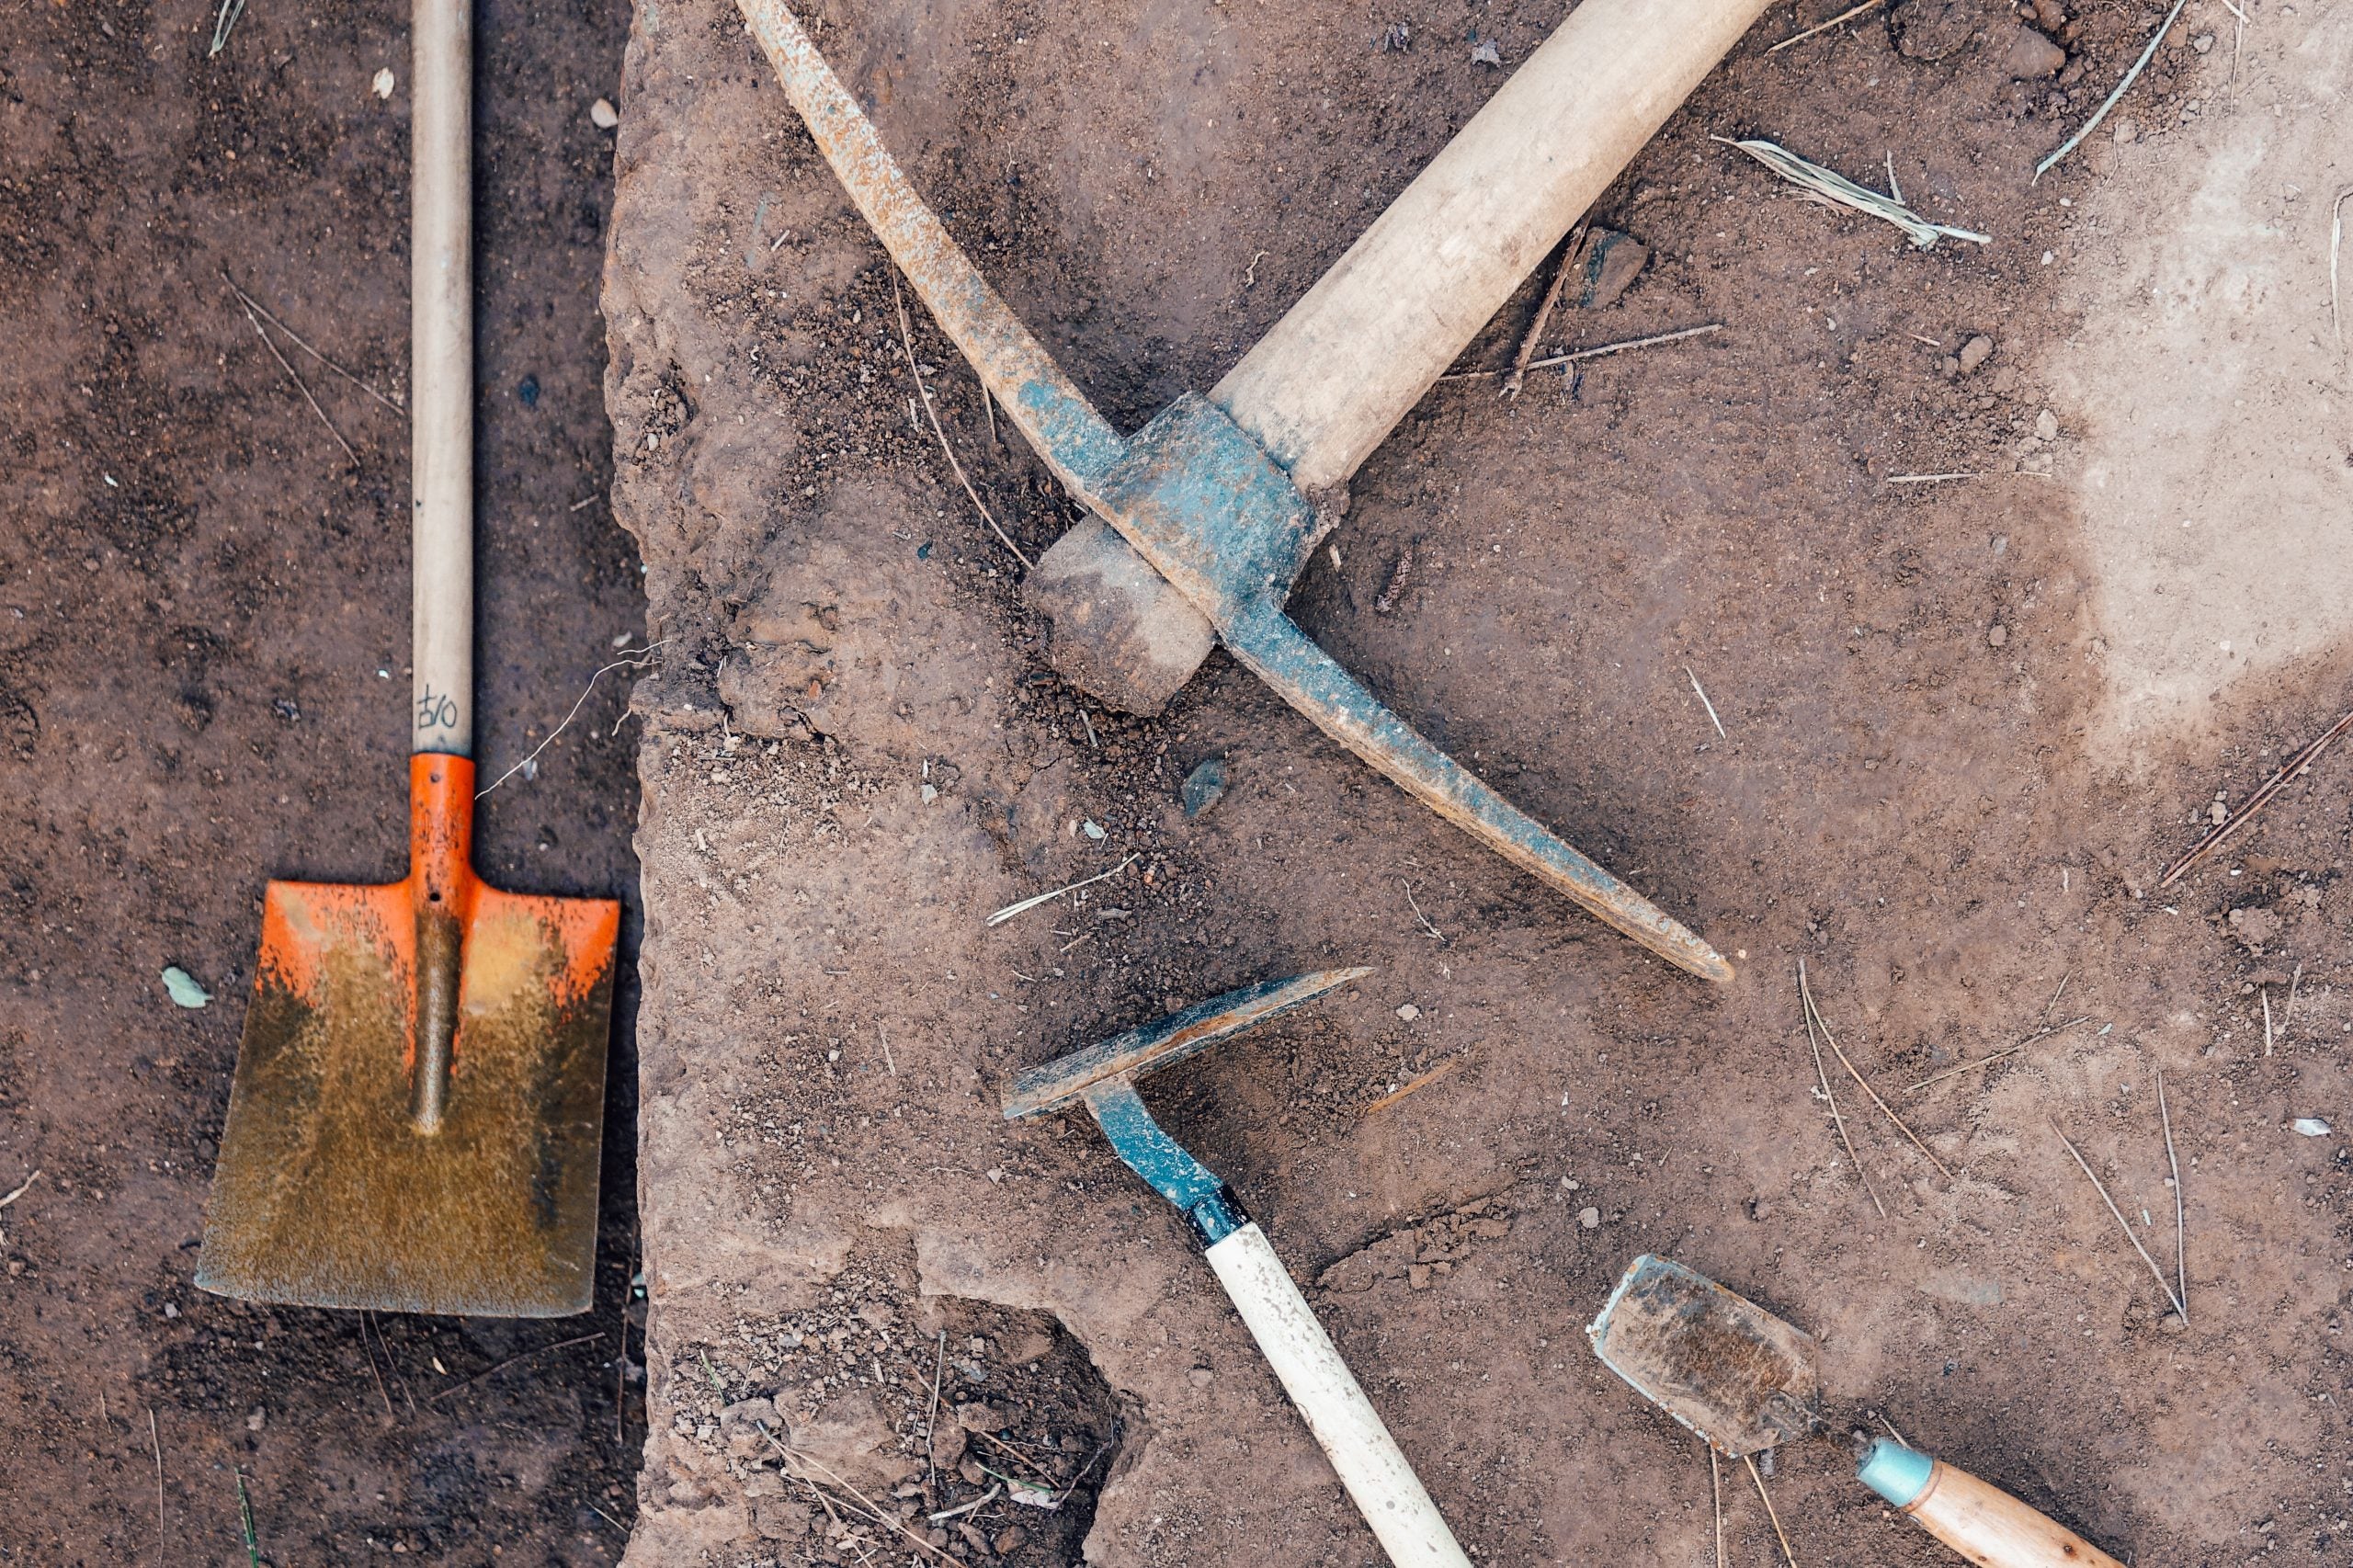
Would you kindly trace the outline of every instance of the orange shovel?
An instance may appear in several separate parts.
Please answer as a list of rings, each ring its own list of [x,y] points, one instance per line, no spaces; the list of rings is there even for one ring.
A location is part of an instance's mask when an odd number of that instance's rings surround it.
[[[409,877],[382,886],[271,881],[267,888],[255,990],[241,1043],[196,1283],[223,1295],[279,1303],[481,1315],[563,1316],[591,1306],[603,1097],[620,908],[614,900],[517,896],[488,887],[472,870],[472,403],[470,187],[471,40],[466,0],[418,0],[415,6],[413,224],[414,703]]]

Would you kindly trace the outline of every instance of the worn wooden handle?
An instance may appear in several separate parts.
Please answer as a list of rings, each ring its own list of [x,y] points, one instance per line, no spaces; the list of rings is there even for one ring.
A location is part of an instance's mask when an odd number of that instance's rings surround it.
[[[1253,1221],[1207,1247],[1205,1256],[1283,1386],[1395,1568],[1472,1568],[1448,1526],[1257,1225]]]
[[[1970,1562],[1989,1568],[2123,1568],[2115,1559],[2017,1498],[1954,1466],[1881,1438],[1865,1453],[1859,1475],[1865,1483],[1913,1517],[1932,1535]]]
[[[472,0],[415,0],[413,16],[412,209],[412,334],[413,694],[409,724],[412,752],[471,756],[472,726],[472,648],[473,398],[471,199]]]
[[[1523,64],[1326,274],[1210,393],[1310,494],[1346,480],[1444,371],[1585,210],[1611,183],[1762,12],[1765,0],[1586,0]]]

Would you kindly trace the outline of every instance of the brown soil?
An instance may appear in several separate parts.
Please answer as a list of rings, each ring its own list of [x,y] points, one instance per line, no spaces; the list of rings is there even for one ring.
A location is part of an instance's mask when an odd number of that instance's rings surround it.
[[[0,1193],[42,1173],[0,1216],[0,1562],[246,1562],[237,1484],[242,1475],[262,1561],[292,1564],[414,1556],[454,1563],[612,1562],[633,1513],[616,1336],[632,1266],[633,991],[625,993],[608,1116],[604,1230],[592,1318],[519,1324],[245,1308],[189,1284],[252,969],[263,879],[388,880],[405,865],[406,422],[286,348],[357,455],[349,461],[262,347],[220,278],[222,269],[317,347],[387,393],[403,390],[407,341],[405,7],[252,6],[212,56],[214,7],[17,6],[0,76],[0,415],[7,444],[0,496]],[[494,775],[539,742],[642,614],[634,557],[602,505],[609,467],[594,290],[602,253],[611,140],[586,115],[618,74],[621,7],[479,7],[483,759]],[[611,676],[527,779],[512,779],[483,802],[477,843],[483,873],[508,889],[634,895],[635,784]],[[184,968],[215,995],[200,1012],[173,1006],[159,975]],[[369,90],[380,66],[397,78],[389,101]]]
[[[981,1499],[989,1479],[923,1465],[942,1319],[995,1309],[1051,1315],[1092,1365],[1049,1359],[996,1410],[1042,1455],[1075,1454],[1119,1408],[1117,1451],[1074,1491],[1093,1562],[1368,1562],[1376,1550],[1176,1223],[1078,1118],[1006,1126],[996,1103],[1012,1071],[1236,983],[1344,961],[1377,967],[1362,985],[1154,1081],[1154,1105],[1262,1220],[1459,1534],[1488,1562],[1710,1562],[1710,1477],[1696,1443],[1597,1366],[1581,1330],[1631,1256],[1672,1253],[1819,1335],[1834,1431],[1885,1422],[2142,1563],[2336,1562],[2345,1556],[2347,1145],[2287,1130],[2298,1115],[2347,1125],[2345,757],[2315,770],[2216,863],[2160,895],[2153,881],[2219,790],[2234,803],[2346,704],[2349,649],[2320,635],[2233,679],[2198,721],[2112,722],[2107,556],[2088,549],[2078,452],[2128,409],[2052,405],[2068,335],[2101,331],[2073,276],[2087,197],[2128,253],[2177,221],[2136,171],[2209,156],[2207,131],[2299,100],[2299,23],[2259,6],[2235,89],[2228,14],[2200,0],[2134,101],[2162,138],[2093,144],[2038,187],[2028,175],[2123,72],[2159,13],[2085,6],[2060,83],[2011,81],[2014,10],[1916,0],[1774,56],[1789,17],[1763,23],[1596,210],[1654,256],[1621,301],[1556,320],[1550,340],[1579,347],[1720,320],[1722,334],[1540,379],[1514,404],[1480,381],[1438,387],[1356,477],[1352,510],[1291,601],[1323,645],[1507,793],[1738,957],[1740,982],[1710,991],[1586,922],[1369,775],[1221,655],[1158,721],[1109,715],[1051,675],[1016,581],[915,415],[887,266],[722,0],[642,6],[631,47],[608,309],[619,511],[645,550],[653,626],[677,655],[644,684],[643,1168],[654,1420],[632,1562],[912,1561],[924,1515]],[[835,0],[820,41],[987,276],[1122,428],[1218,378],[1494,89],[1472,34],[1515,62],[1559,19],[1557,6],[924,6]],[[1802,1562],[1942,1562],[1943,1550],[1875,1505],[1830,1441],[1785,1450],[1770,1483]],[[970,374],[916,310],[916,345],[957,451],[997,516],[1033,555],[1070,517],[1039,464],[992,432]],[[1930,217],[1996,236],[1916,253],[1890,229],[1794,200],[1710,134],[1769,136],[1862,179],[1893,174]],[[2154,1074],[2164,1069],[2188,1199],[2189,1326],[2179,1324],[2052,1131],[2065,1126],[2163,1262],[2173,1259]],[[1829,1066],[1882,1216],[1826,1119],[1795,996],[1801,959],[1842,1046],[1953,1174],[1942,1177]],[[742,1434],[745,1402],[875,1465],[877,1520]],[[1001,1494],[929,1539],[969,1562],[1074,1562]],[[1723,1495],[1733,1562],[1775,1560],[1762,1509],[1736,1468]],[[1540,273],[1463,361],[1505,364],[1533,310]],[[991,909],[1127,862],[1119,877],[992,929]],[[1229,764],[1231,793],[1188,820],[1178,782],[1208,757]],[[1915,1096],[1904,1086],[2083,1014],[2087,1021]],[[2108,397],[2148,408],[2194,377],[2155,363]],[[1982,332],[1996,350],[1967,373],[1945,362]],[[2236,496],[2256,552],[2263,492]]]

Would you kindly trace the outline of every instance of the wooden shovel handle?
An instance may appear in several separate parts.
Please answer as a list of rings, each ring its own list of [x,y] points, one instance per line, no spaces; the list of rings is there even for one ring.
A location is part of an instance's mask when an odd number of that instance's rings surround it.
[[[415,0],[413,11],[412,207],[412,338],[413,689],[409,726],[413,752],[471,756],[472,723],[473,347],[471,262],[472,0]]]
[[[1863,1461],[1861,1478],[1938,1540],[1971,1562],[1988,1568],[2123,1568],[2116,1560],[2017,1498],[1952,1465],[1881,1439],[1874,1444]]]

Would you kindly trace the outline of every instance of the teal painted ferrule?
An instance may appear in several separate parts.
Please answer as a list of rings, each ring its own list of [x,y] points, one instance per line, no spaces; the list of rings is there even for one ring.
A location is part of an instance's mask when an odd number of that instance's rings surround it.
[[[1873,1439],[1859,1464],[1859,1480],[1897,1508],[1909,1508],[1928,1487],[1936,1462],[1932,1458],[1889,1438]]]

